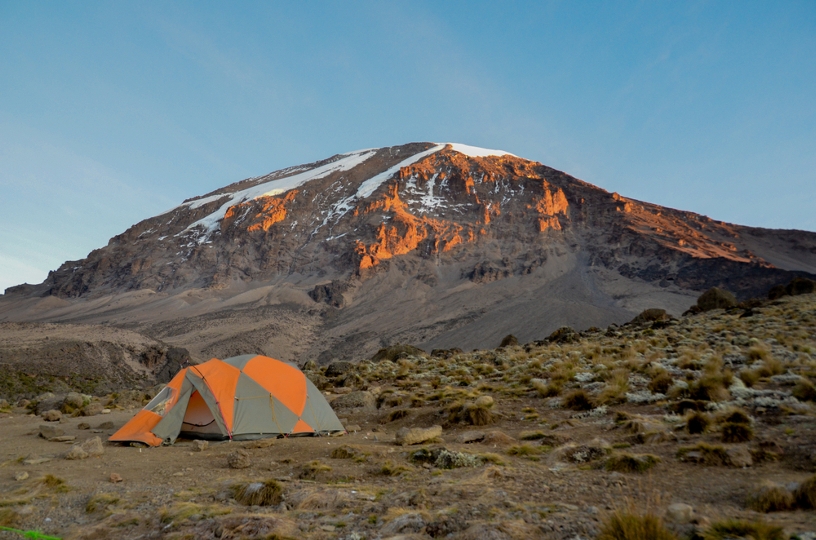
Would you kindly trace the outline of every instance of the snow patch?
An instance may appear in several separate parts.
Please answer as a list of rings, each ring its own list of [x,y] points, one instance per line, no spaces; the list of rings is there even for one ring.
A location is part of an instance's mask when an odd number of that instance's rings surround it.
[[[445,144],[449,144],[453,150],[471,157],[503,156],[518,157],[508,152],[498,150],[494,150],[471,146],[458,143],[443,143]]]

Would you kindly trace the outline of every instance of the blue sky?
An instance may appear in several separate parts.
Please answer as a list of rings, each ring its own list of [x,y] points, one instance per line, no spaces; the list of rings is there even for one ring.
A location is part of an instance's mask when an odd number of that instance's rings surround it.
[[[250,176],[352,150],[418,141],[452,141],[504,150],[539,161],[626,196],[753,226],[816,230],[816,2],[667,2],[476,2],[72,2],[0,1],[0,289],[22,282],[39,282],[66,260],[80,259],[134,223],[175,206],[185,199]]]

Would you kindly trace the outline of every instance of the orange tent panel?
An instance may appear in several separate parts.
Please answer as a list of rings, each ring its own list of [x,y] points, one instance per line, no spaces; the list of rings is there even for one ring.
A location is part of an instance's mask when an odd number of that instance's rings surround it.
[[[224,425],[231,435],[233,428],[235,390],[241,371],[236,368],[217,359],[212,359],[200,365],[190,367],[191,372],[202,378],[218,404]]]
[[[302,415],[306,403],[307,391],[304,373],[298,369],[283,362],[263,356],[256,356],[245,365],[242,372],[254,380],[298,416]]]
[[[302,420],[298,420],[294,427],[292,431],[293,434],[300,433],[314,433],[315,430],[305,422]]]
[[[142,409],[127,423],[109,438],[110,441],[123,442],[137,441],[142,442],[151,446],[160,446],[163,440],[150,433],[163,417],[148,410]]]

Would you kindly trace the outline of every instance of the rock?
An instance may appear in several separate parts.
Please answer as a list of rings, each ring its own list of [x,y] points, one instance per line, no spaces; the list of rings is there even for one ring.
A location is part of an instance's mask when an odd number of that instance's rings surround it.
[[[46,439],[50,439],[64,435],[64,430],[56,426],[45,424],[41,424],[39,427],[39,435]]]
[[[370,391],[355,391],[334,399],[331,403],[332,408],[337,409],[346,409],[359,408],[372,409],[376,408],[376,398]]]
[[[110,474],[110,481],[113,483],[118,483],[123,482],[123,480],[122,476],[114,472]]]
[[[346,431],[351,432],[349,433],[357,432],[361,431],[361,426],[360,426],[356,424],[353,424],[345,426]]]
[[[244,450],[238,450],[230,453],[227,457],[227,462],[229,467],[235,469],[242,469],[249,468],[251,465],[249,454]]]
[[[28,465],[37,465],[49,462],[52,459],[48,458],[34,455],[32,455],[23,460],[23,464]]]
[[[20,472],[15,473],[14,477],[15,481],[21,482],[29,478],[29,473],[24,471],[20,471]]]
[[[91,402],[83,408],[81,412],[82,416],[95,416],[104,413],[104,406],[99,402]]]
[[[85,422],[82,422],[77,425],[77,429],[82,430],[86,430],[90,429],[90,425],[89,424]]]
[[[28,408],[31,403],[31,401],[27,399],[23,398],[20,398],[17,403],[17,407],[22,408]]]
[[[40,415],[49,410],[56,409],[60,409],[64,398],[61,396],[56,396],[52,393],[48,392],[41,395],[34,399],[35,404],[34,413]]]
[[[64,456],[66,460],[79,460],[88,458],[89,454],[83,449],[81,445],[77,444],[72,446],[70,450]]]
[[[499,346],[499,348],[515,346],[519,346],[519,341],[513,334],[509,334],[503,338]]]
[[[794,296],[804,294],[811,294],[816,292],[816,281],[811,280],[806,278],[796,277],[785,287],[786,294]]]
[[[82,450],[92,457],[99,456],[104,453],[104,448],[101,440],[98,436],[87,440],[83,442],[80,446]]]
[[[408,445],[419,444],[442,436],[442,427],[438,425],[435,425],[428,428],[402,428],[397,431],[395,442],[399,445]]]
[[[741,468],[752,466],[753,462],[751,454],[747,447],[743,446],[736,446],[727,448],[726,452],[730,466]]]
[[[5,399],[0,398],[0,409],[6,409],[10,407],[10,403]]]
[[[60,421],[62,417],[62,413],[58,410],[52,409],[42,413],[42,418],[46,421],[52,422],[56,422]]]
[[[96,429],[107,430],[114,429],[114,423],[111,421],[107,421],[98,425]]]
[[[694,510],[692,506],[682,503],[673,503],[667,508],[666,515],[667,520],[675,523],[682,524],[690,523],[694,518]]]
[[[486,433],[482,431],[466,431],[456,436],[455,442],[462,444],[466,444],[478,442],[482,441],[486,438]]]
[[[47,439],[50,441],[53,442],[72,442],[76,440],[76,436],[72,436],[64,435],[63,436],[59,436]]]
[[[329,364],[325,372],[325,376],[331,378],[340,376],[346,374],[354,368],[354,364],[350,362],[346,361],[336,361]]]
[[[494,404],[494,399],[490,396],[480,396],[475,400],[474,405],[478,408],[486,408],[484,409],[491,408]]]
[[[516,439],[505,433],[501,431],[497,430],[493,430],[486,433],[484,438],[482,442],[487,445],[507,446],[517,443]]]
[[[420,514],[414,513],[407,513],[396,517],[387,524],[381,529],[381,534],[384,536],[409,533],[418,533],[425,527],[426,523]]]
[[[574,343],[580,341],[580,335],[575,330],[570,327],[565,326],[554,331],[547,339],[548,341],[556,343]]]
[[[632,320],[629,324],[637,325],[641,325],[654,322],[664,322],[670,320],[671,318],[667,313],[665,309],[651,308],[643,311]]]
[[[715,287],[710,289],[701,295],[697,301],[697,307],[702,311],[707,311],[715,309],[726,309],[734,307],[738,304],[733,294],[727,291],[719,289]]]
[[[208,441],[202,440],[194,440],[193,443],[193,447],[196,451],[201,452],[202,452],[208,449]]]
[[[84,399],[82,395],[76,392],[69,392],[63,400],[61,408],[62,412],[69,414],[83,407],[84,403]]]

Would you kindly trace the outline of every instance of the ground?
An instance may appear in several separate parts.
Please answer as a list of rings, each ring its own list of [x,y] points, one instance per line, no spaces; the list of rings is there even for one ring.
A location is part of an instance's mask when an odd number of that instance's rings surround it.
[[[41,424],[56,425],[79,442],[99,435],[103,440],[135,414],[139,407],[118,408],[114,396],[103,399],[112,412],[90,417],[64,415],[62,422],[47,423],[24,408],[8,407],[0,418],[0,522],[65,538],[489,538],[596,538],[616,511],[655,516],[679,538],[714,537],[715,525],[726,520],[761,521],[784,528],[784,537],[816,538],[816,511],[797,501],[780,511],[760,512],[756,496],[772,482],[781,494],[799,494],[816,470],[816,294],[769,301],[748,311],[747,307],[580,333],[563,332],[547,341],[483,351],[439,351],[433,356],[403,352],[394,360],[364,361],[330,379],[325,368],[307,365],[306,372],[326,394],[350,432],[338,437],[303,437],[257,442],[216,442],[199,452],[192,440],[154,449],[105,443],[103,455],[80,460],[63,459],[73,443],[48,441],[39,435]],[[244,506],[235,499],[234,485],[276,479],[284,497],[267,506]],[[443,426],[442,437],[411,446],[396,445],[395,437],[401,428]],[[250,467],[230,469],[227,456],[239,449],[247,451]],[[351,407],[373,399],[377,407]],[[695,422],[706,427],[702,433],[692,433]],[[0,533],[0,538],[20,538],[14,533]],[[105,421],[115,427],[97,429]]]

